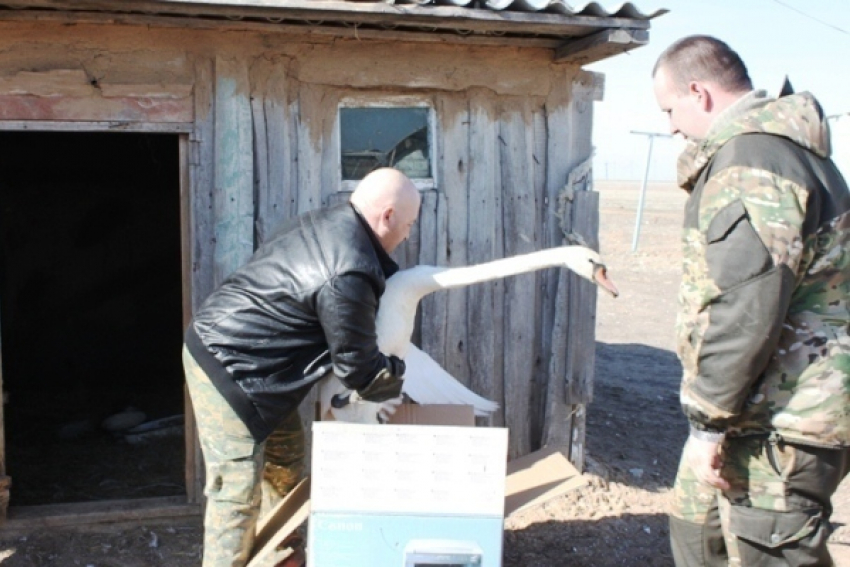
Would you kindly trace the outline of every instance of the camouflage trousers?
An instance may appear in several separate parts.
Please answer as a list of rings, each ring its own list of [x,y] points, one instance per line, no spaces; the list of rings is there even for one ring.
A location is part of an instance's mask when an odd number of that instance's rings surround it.
[[[722,491],[701,483],[683,459],[676,477],[670,514],[670,536],[675,562],[678,567],[727,566],[740,567],[806,565],[833,566],[826,543],[831,531],[829,520],[832,510],[830,499],[850,467],[850,449],[829,449],[785,443],[775,435],[726,439],[724,446],[724,463],[721,475],[731,484],[730,490]]]
[[[254,541],[256,525],[260,517],[272,508],[300,479],[303,473],[305,450],[304,432],[299,413],[294,411],[269,437],[264,443],[256,443],[245,426],[188,351],[183,348],[183,361],[187,384],[192,402],[205,464],[206,479],[204,492],[206,499],[203,567],[242,567],[247,564]]]

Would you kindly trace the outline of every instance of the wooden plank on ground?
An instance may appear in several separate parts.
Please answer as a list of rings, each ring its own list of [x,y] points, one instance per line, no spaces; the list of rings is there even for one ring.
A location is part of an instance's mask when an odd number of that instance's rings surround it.
[[[10,508],[7,523],[4,527],[4,533],[16,532],[27,533],[47,529],[79,527],[89,525],[147,521],[185,517],[201,517],[201,507],[197,504],[186,503],[186,499],[182,497],[162,497],[160,498],[113,500],[65,504],[18,507]]]
[[[310,507],[309,499],[310,493],[310,479],[308,477],[301,480],[257,525],[257,534],[247,567],[264,567],[268,565],[276,564],[275,551],[284,541],[291,534],[303,523],[308,519]]]

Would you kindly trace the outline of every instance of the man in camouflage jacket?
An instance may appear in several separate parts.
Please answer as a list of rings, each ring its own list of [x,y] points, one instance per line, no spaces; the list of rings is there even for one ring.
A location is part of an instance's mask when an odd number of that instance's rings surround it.
[[[676,565],[832,565],[826,542],[830,532],[831,497],[850,466],[850,218],[850,197],[846,183],[830,159],[829,127],[817,102],[808,92],[769,98],[764,91],[754,90],[742,60],[727,44],[707,36],[690,36],[677,41],[661,54],[653,72],[655,95],[662,110],[669,115],[672,133],[682,133],[689,142],[678,163],[678,183],[691,194],[686,205],[683,237],[684,260],[677,326],[678,353],[684,369],[680,400],[691,427],[676,480],[671,518],[671,542]]]

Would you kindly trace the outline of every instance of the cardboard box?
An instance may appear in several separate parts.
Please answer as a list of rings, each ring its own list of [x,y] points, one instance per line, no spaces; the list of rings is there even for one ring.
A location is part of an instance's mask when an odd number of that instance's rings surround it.
[[[311,506],[308,535],[308,567],[358,567],[422,565],[436,565],[451,560],[453,565],[501,566],[507,439],[507,429],[435,425],[370,425],[333,422],[318,422],[313,424],[313,449]]]
[[[403,405],[388,425],[370,425],[315,422],[314,427],[313,479],[307,479],[274,509],[260,528],[249,567],[260,567],[270,564],[276,546],[309,517],[308,567],[326,567],[450,565],[500,566],[504,517],[543,503],[586,484],[584,478],[558,450],[547,448],[506,463],[507,430],[500,428],[475,428],[472,407]]]

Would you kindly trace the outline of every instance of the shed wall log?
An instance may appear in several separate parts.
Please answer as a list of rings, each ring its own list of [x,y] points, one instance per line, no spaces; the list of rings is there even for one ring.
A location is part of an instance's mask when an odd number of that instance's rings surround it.
[[[519,456],[531,452],[533,416],[531,409],[531,401],[543,377],[538,374],[537,360],[539,356],[538,321],[536,317],[528,317],[529,313],[535,313],[539,274],[535,272],[512,277],[504,281],[504,348],[502,359],[495,363],[503,365],[504,400],[506,421],[511,431],[509,446],[511,456]],[[499,124],[500,163],[502,192],[504,198],[502,206],[504,257],[524,254],[540,249],[537,237],[538,207],[535,193],[533,169],[533,145],[532,114],[529,99],[505,99],[503,103]]]
[[[499,176],[497,138],[497,100],[492,92],[482,89],[474,89],[470,94],[470,144],[469,151],[471,168],[469,174],[468,205],[467,264],[474,265],[493,259],[495,242],[498,237],[495,227],[496,221],[495,199]],[[497,281],[473,285],[467,288],[467,302],[466,324],[469,334],[468,348],[467,352],[469,367],[466,383],[475,393],[493,399],[495,390],[494,363],[500,345],[495,345],[495,308],[496,294],[501,292],[502,281]],[[457,376],[463,381],[464,376]]]
[[[245,263],[254,251],[253,136],[247,67],[244,60],[217,55],[215,62],[215,107],[214,188],[213,198],[215,217],[214,283],[219,284],[231,273]]]
[[[422,216],[420,233],[421,241],[419,263],[440,266],[447,266],[447,199],[445,193],[438,190],[424,192],[423,209],[427,210],[427,214]],[[430,354],[436,361],[445,367],[445,361],[449,292],[441,292],[428,295],[421,302],[420,314],[421,314],[419,343],[423,351]]]
[[[470,145],[470,115],[469,102],[463,95],[451,93],[439,97],[436,110],[442,136],[441,153],[438,170],[446,201],[447,216],[446,223],[446,265],[468,265],[467,242],[469,231],[468,195],[470,181],[469,174],[471,166]],[[463,381],[469,374],[469,361],[467,357],[469,339],[466,319],[467,303],[467,289],[456,289],[445,292],[446,301],[445,353],[428,351],[449,373]]]
[[[570,413],[570,460],[581,471],[584,463],[584,443],[586,435],[586,406],[591,402],[595,360],[595,309],[597,297],[597,287],[573,274],[569,274],[568,297],[569,310],[568,315],[566,356],[565,397],[561,402],[567,407],[572,409]],[[576,231],[583,235],[590,246],[598,249],[598,194],[591,191],[576,191],[573,203],[573,226]]]

